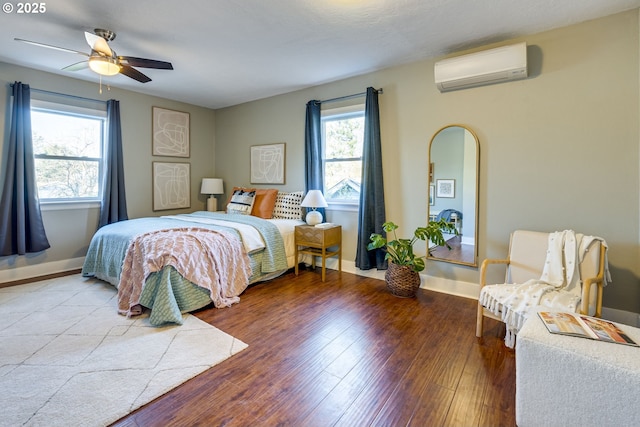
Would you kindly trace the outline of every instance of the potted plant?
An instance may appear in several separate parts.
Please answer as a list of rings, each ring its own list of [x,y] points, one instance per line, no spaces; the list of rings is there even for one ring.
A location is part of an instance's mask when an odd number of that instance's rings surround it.
[[[385,275],[387,286],[393,295],[404,297],[413,297],[420,285],[420,279],[419,272],[424,270],[426,255],[419,256],[414,253],[413,246],[418,240],[429,241],[438,246],[451,247],[446,243],[443,232],[458,235],[458,231],[453,224],[442,219],[438,221],[429,221],[426,227],[417,227],[411,239],[397,237],[396,230],[400,227],[392,222],[385,222],[382,227],[386,233],[393,233],[393,240],[389,240],[381,235],[376,233],[372,234],[367,249],[371,250],[381,248],[386,252],[385,259],[389,261],[389,265]]]

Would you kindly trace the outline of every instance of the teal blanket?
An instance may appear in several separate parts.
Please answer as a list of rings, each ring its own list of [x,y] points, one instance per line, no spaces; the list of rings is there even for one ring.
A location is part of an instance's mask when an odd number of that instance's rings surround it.
[[[94,276],[117,286],[119,282],[122,265],[129,245],[136,236],[153,231],[176,228],[195,227],[226,231],[241,239],[240,233],[232,227],[221,226],[197,222],[198,219],[211,219],[235,222],[251,225],[258,230],[265,243],[265,248],[249,254],[252,271],[249,283],[253,283],[268,275],[272,278],[274,273],[286,271],[288,267],[283,239],[275,225],[263,219],[246,215],[230,215],[212,212],[200,211],[195,213],[173,217],[155,217],[134,219],[111,224],[100,228],[92,239],[83,266],[82,275],[86,277]],[[150,320],[152,325],[161,325],[167,323],[182,323],[182,313],[202,308],[211,302],[208,291],[185,279],[171,266],[147,276],[140,303],[151,310]],[[196,222],[187,221],[191,216]]]

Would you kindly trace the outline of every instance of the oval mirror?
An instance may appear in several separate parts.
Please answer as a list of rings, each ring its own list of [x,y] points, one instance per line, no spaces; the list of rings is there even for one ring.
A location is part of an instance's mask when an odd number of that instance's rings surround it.
[[[472,266],[477,266],[478,211],[479,141],[474,132],[464,126],[456,125],[449,125],[438,130],[432,138],[429,145],[429,171],[428,175],[429,195],[427,214],[428,220],[438,220],[443,218],[455,225],[460,235],[449,234],[444,236],[451,249],[444,247],[431,247],[427,258],[431,259]]]

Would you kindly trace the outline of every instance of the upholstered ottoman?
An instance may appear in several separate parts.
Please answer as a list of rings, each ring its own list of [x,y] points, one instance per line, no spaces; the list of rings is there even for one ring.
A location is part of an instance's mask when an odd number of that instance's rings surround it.
[[[599,426],[640,426],[640,348],[631,346],[549,333],[536,313],[532,313],[516,337],[516,422],[519,427],[540,426]],[[640,343],[640,329],[624,325],[619,325],[624,332],[637,343]]]

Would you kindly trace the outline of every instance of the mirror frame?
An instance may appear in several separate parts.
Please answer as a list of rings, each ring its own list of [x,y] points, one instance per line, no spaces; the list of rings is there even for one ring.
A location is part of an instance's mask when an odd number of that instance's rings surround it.
[[[427,194],[429,194],[430,185],[434,184],[432,174],[430,169],[432,164],[431,153],[432,146],[434,141],[439,134],[446,129],[456,127],[464,129],[472,135],[476,144],[475,179],[475,217],[474,240],[474,253],[473,262],[467,262],[431,256],[427,249],[427,259],[474,267],[478,267],[478,228],[479,222],[478,218],[479,210],[479,186],[480,176],[479,172],[480,160],[480,146],[478,137],[475,132],[465,125],[457,124],[451,124],[442,127],[434,133],[430,141],[428,149],[427,180]],[[429,197],[427,197],[427,221],[430,217],[430,209]]]

